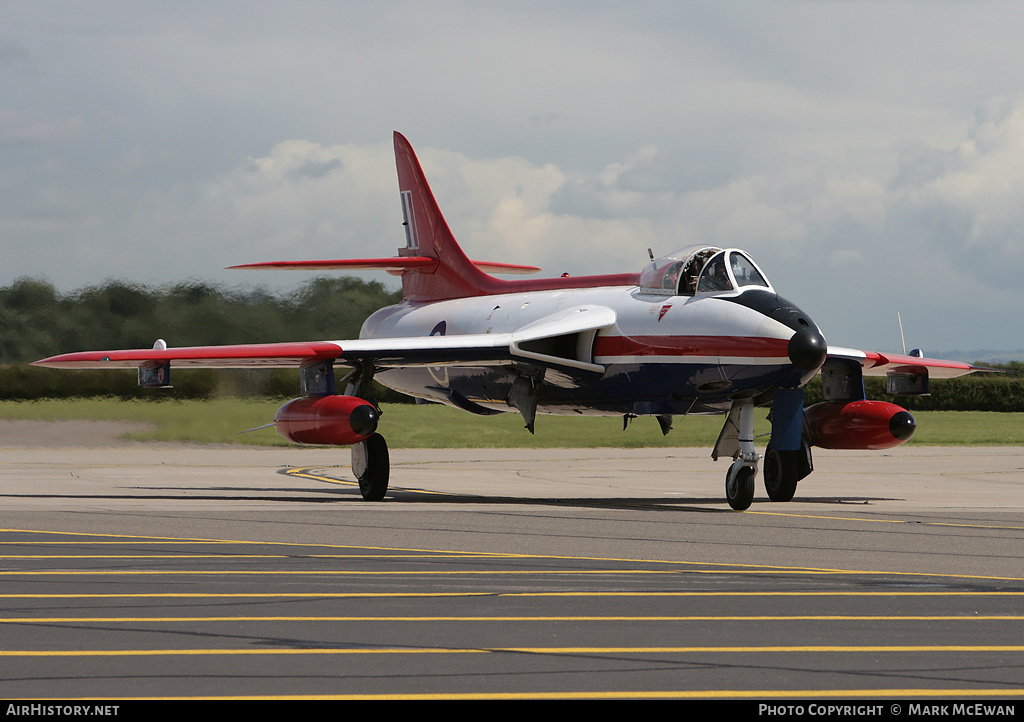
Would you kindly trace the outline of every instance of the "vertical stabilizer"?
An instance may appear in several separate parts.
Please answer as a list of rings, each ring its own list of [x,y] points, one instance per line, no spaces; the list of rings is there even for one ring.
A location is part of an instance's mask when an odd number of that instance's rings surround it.
[[[407,246],[399,250],[399,256],[431,257],[438,262],[433,266],[402,271],[403,296],[413,301],[428,301],[482,295],[493,292],[492,288],[498,281],[476,267],[463,252],[451,232],[436,202],[412,147],[404,136],[395,131],[394,143]]]
[[[520,274],[540,271],[538,267],[507,263],[470,260],[455,240],[436,202],[411,145],[400,133],[394,132],[394,142],[403,216],[406,233],[406,246],[399,249],[397,258],[375,258],[264,262],[237,265],[230,268],[313,270],[383,270],[402,277],[403,295],[406,300],[424,302],[487,295],[608,286],[635,286],[639,281],[639,273],[580,276],[506,281],[491,276],[486,272]]]

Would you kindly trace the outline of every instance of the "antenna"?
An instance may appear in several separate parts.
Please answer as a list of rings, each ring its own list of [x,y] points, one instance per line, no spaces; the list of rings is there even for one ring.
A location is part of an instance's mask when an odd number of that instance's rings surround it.
[[[903,348],[903,354],[906,355],[906,347],[903,329],[902,324],[901,316],[899,311],[897,311],[898,321],[900,330],[901,340]]]
[[[654,256],[651,248],[650,247],[646,250],[648,250],[649,258],[652,262],[654,260]]]

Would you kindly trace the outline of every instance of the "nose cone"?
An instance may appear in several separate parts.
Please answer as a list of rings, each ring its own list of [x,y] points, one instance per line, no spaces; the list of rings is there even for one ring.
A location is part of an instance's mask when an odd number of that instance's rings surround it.
[[[788,356],[795,367],[808,374],[804,381],[810,379],[810,373],[819,370],[827,356],[827,342],[809,316],[794,304],[773,292],[751,288],[735,296],[721,299],[747,307],[762,314],[795,332],[788,343]]]
[[[355,433],[362,436],[369,436],[375,432],[379,421],[379,415],[376,409],[372,406],[368,404],[362,404],[354,409],[351,413],[349,419],[350,426]]]
[[[910,413],[904,410],[902,410],[892,416],[889,422],[889,429],[893,436],[901,442],[905,441],[912,437],[916,429],[916,421]]]
[[[800,329],[793,335],[788,344],[788,355],[792,363],[798,368],[804,371],[812,371],[818,369],[825,361],[827,354],[827,342],[820,332],[811,326]]]

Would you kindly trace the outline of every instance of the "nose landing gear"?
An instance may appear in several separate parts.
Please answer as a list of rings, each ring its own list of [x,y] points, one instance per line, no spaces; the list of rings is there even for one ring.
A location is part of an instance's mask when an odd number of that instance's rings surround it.
[[[728,502],[732,509],[741,511],[747,509],[751,505],[754,493],[757,468],[756,461],[750,463],[738,458],[730,467],[726,477],[725,491]]]
[[[733,510],[745,510],[751,505],[754,493],[754,481],[760,456],[756,451],[754,445],[754,403],[749,400],[741,400],[734,403],[730,418],[738,417],[736,426],[738,427],[737,446],[734,456],[734,461],[727,472],[725,489],[728,502]]]

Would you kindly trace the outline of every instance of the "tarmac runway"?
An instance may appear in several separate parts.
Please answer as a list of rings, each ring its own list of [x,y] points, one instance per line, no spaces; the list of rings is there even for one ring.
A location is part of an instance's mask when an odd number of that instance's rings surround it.
[[[761,488],[749,512],[732,512],[722,498],[727,462],[711,462],[707,450],[392,450],[392,491],[382,503],[363,502],[352,482],[347,450],[146,444],[64,447],[44,434],[46,446],[10,443],[0,450],[0,659],[0,697],[17,698],[553,698],[1000,699],[1012,706],[1024,689],[1024,448],[901,448],[886,452],[815,452],[815,473],[800,484],[793,503],[771,503]]]

